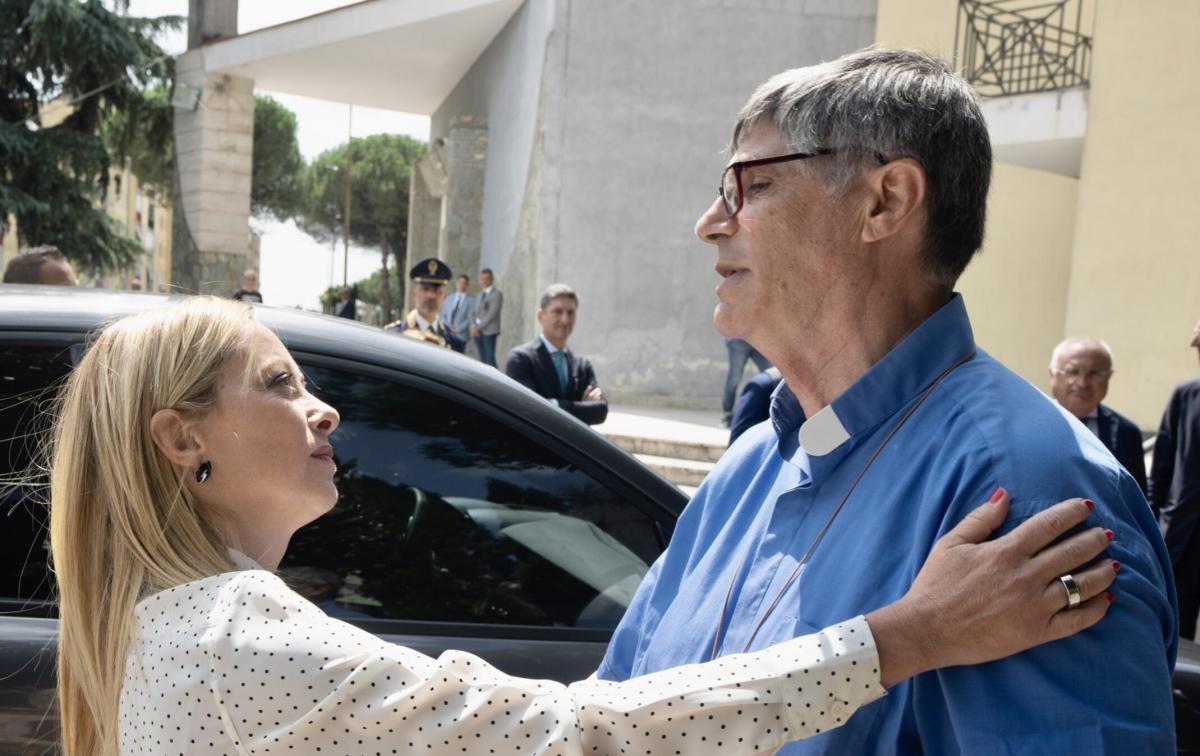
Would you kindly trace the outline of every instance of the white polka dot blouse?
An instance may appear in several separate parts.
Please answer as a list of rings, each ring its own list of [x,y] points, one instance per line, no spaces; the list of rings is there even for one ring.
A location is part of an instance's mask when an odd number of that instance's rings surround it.
[[[474,655],[449,650],[436,659],[390,643],[323,613],[269,572],[255,569],[217,575],[160,592],[142,601],[136,608],[138,632],[127,659],[120,701],[119,737],[121,754],[255,755],[282,754],[736,754],[769,751],[785,743],[839,726],[859,707],[883,695],[874,640],[864,617],[754,653],[725,656],[709,664],[684,666],[616,684],[592,679],[569,685],[507,676]]]

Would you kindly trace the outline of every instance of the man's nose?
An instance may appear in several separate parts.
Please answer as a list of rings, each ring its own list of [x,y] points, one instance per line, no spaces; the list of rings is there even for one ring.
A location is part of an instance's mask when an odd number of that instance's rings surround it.
[[[705,212],[699,218],[695,226],[695,233],[700,240],[710,243],[715,243],[723,237],[733,236],[737,229],[737,221],[726,212],[723,200],[718,196]]]

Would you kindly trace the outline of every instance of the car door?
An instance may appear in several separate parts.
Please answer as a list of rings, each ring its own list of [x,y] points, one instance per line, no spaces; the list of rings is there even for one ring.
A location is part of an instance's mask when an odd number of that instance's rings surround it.
[[[513,417],[478,397],[417,376],[354,362],[300,353],[296,355],[314,393],[340,411],[341,424],[332,437],[340,496],[336,509],[295,534],[280,569],[281,577],[332,615],[433,656],[451,647],[477,653],[509,674],[570,681],[594,672],[608,640],[650,564],[663,549],[672,519],[610,472],[591,465],[585,450],[566,448],[551,434]]]
[[[48,511],[45,506],[47,478],[37,471],[41,443],[49,429],[50,408],[56,388],[72,368],[71,345],[78,337],[60,337],[50,334],[5,334],[0,347],[0,753],[50,753],[56,750],[57,720],[53,713],[57,624],[53,593],[53,579],[49,570]]]

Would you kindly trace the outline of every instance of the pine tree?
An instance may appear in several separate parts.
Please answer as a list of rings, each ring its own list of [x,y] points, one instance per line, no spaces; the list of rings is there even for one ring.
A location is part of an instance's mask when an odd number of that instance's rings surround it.
[[[82,269],[99,272],[128,267],[143,251],[134,241],[123,236],[101,207],[111,162],[126,155],[111,154],[100,133],[102,124],[112,112],[124,112],[126,121],[154,134],[156,130],[146,125],[163,122],[173,76],[173,62],[152,39],[160,30],[182,26],[183,17],[139,18],[120,15],[99,0],[0,0],[0,114],[0,219],[15,216],[22,245],[54,244]],[[46,105],[59,102],[67,116],[56,124],[46,117]],[[109,141],[120,147],[121,138]]]

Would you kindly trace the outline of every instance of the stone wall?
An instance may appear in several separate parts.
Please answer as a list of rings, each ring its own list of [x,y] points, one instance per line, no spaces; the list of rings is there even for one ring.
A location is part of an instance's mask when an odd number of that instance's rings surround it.
[[[713,202],[735,113],[758,85],[776,72],[833,58],[871,43],[874,33],[875,0],[661,0],[657,2],[560,0],[543,79],[539,225],[534,229],[538,280],[514,306],[532,310],[541,287],[559,279],[577,288],[581,301],[573,347],[591,357],[602,385],[619,401],[717,407],[727,363],[723,341],[711,323],[715,299],[714,251],[693,236],[694,221]]]
[[[249,226],[253,136],[253,80],[204,71],[201,50],[191,50],[176,59],[177,86],[199,89],[201,93],[197,109],[175,108],[175,133],[178,194],[176,226],[171,284],[181,291],[204,293],[228,293],[238,287],[250,250]]]

